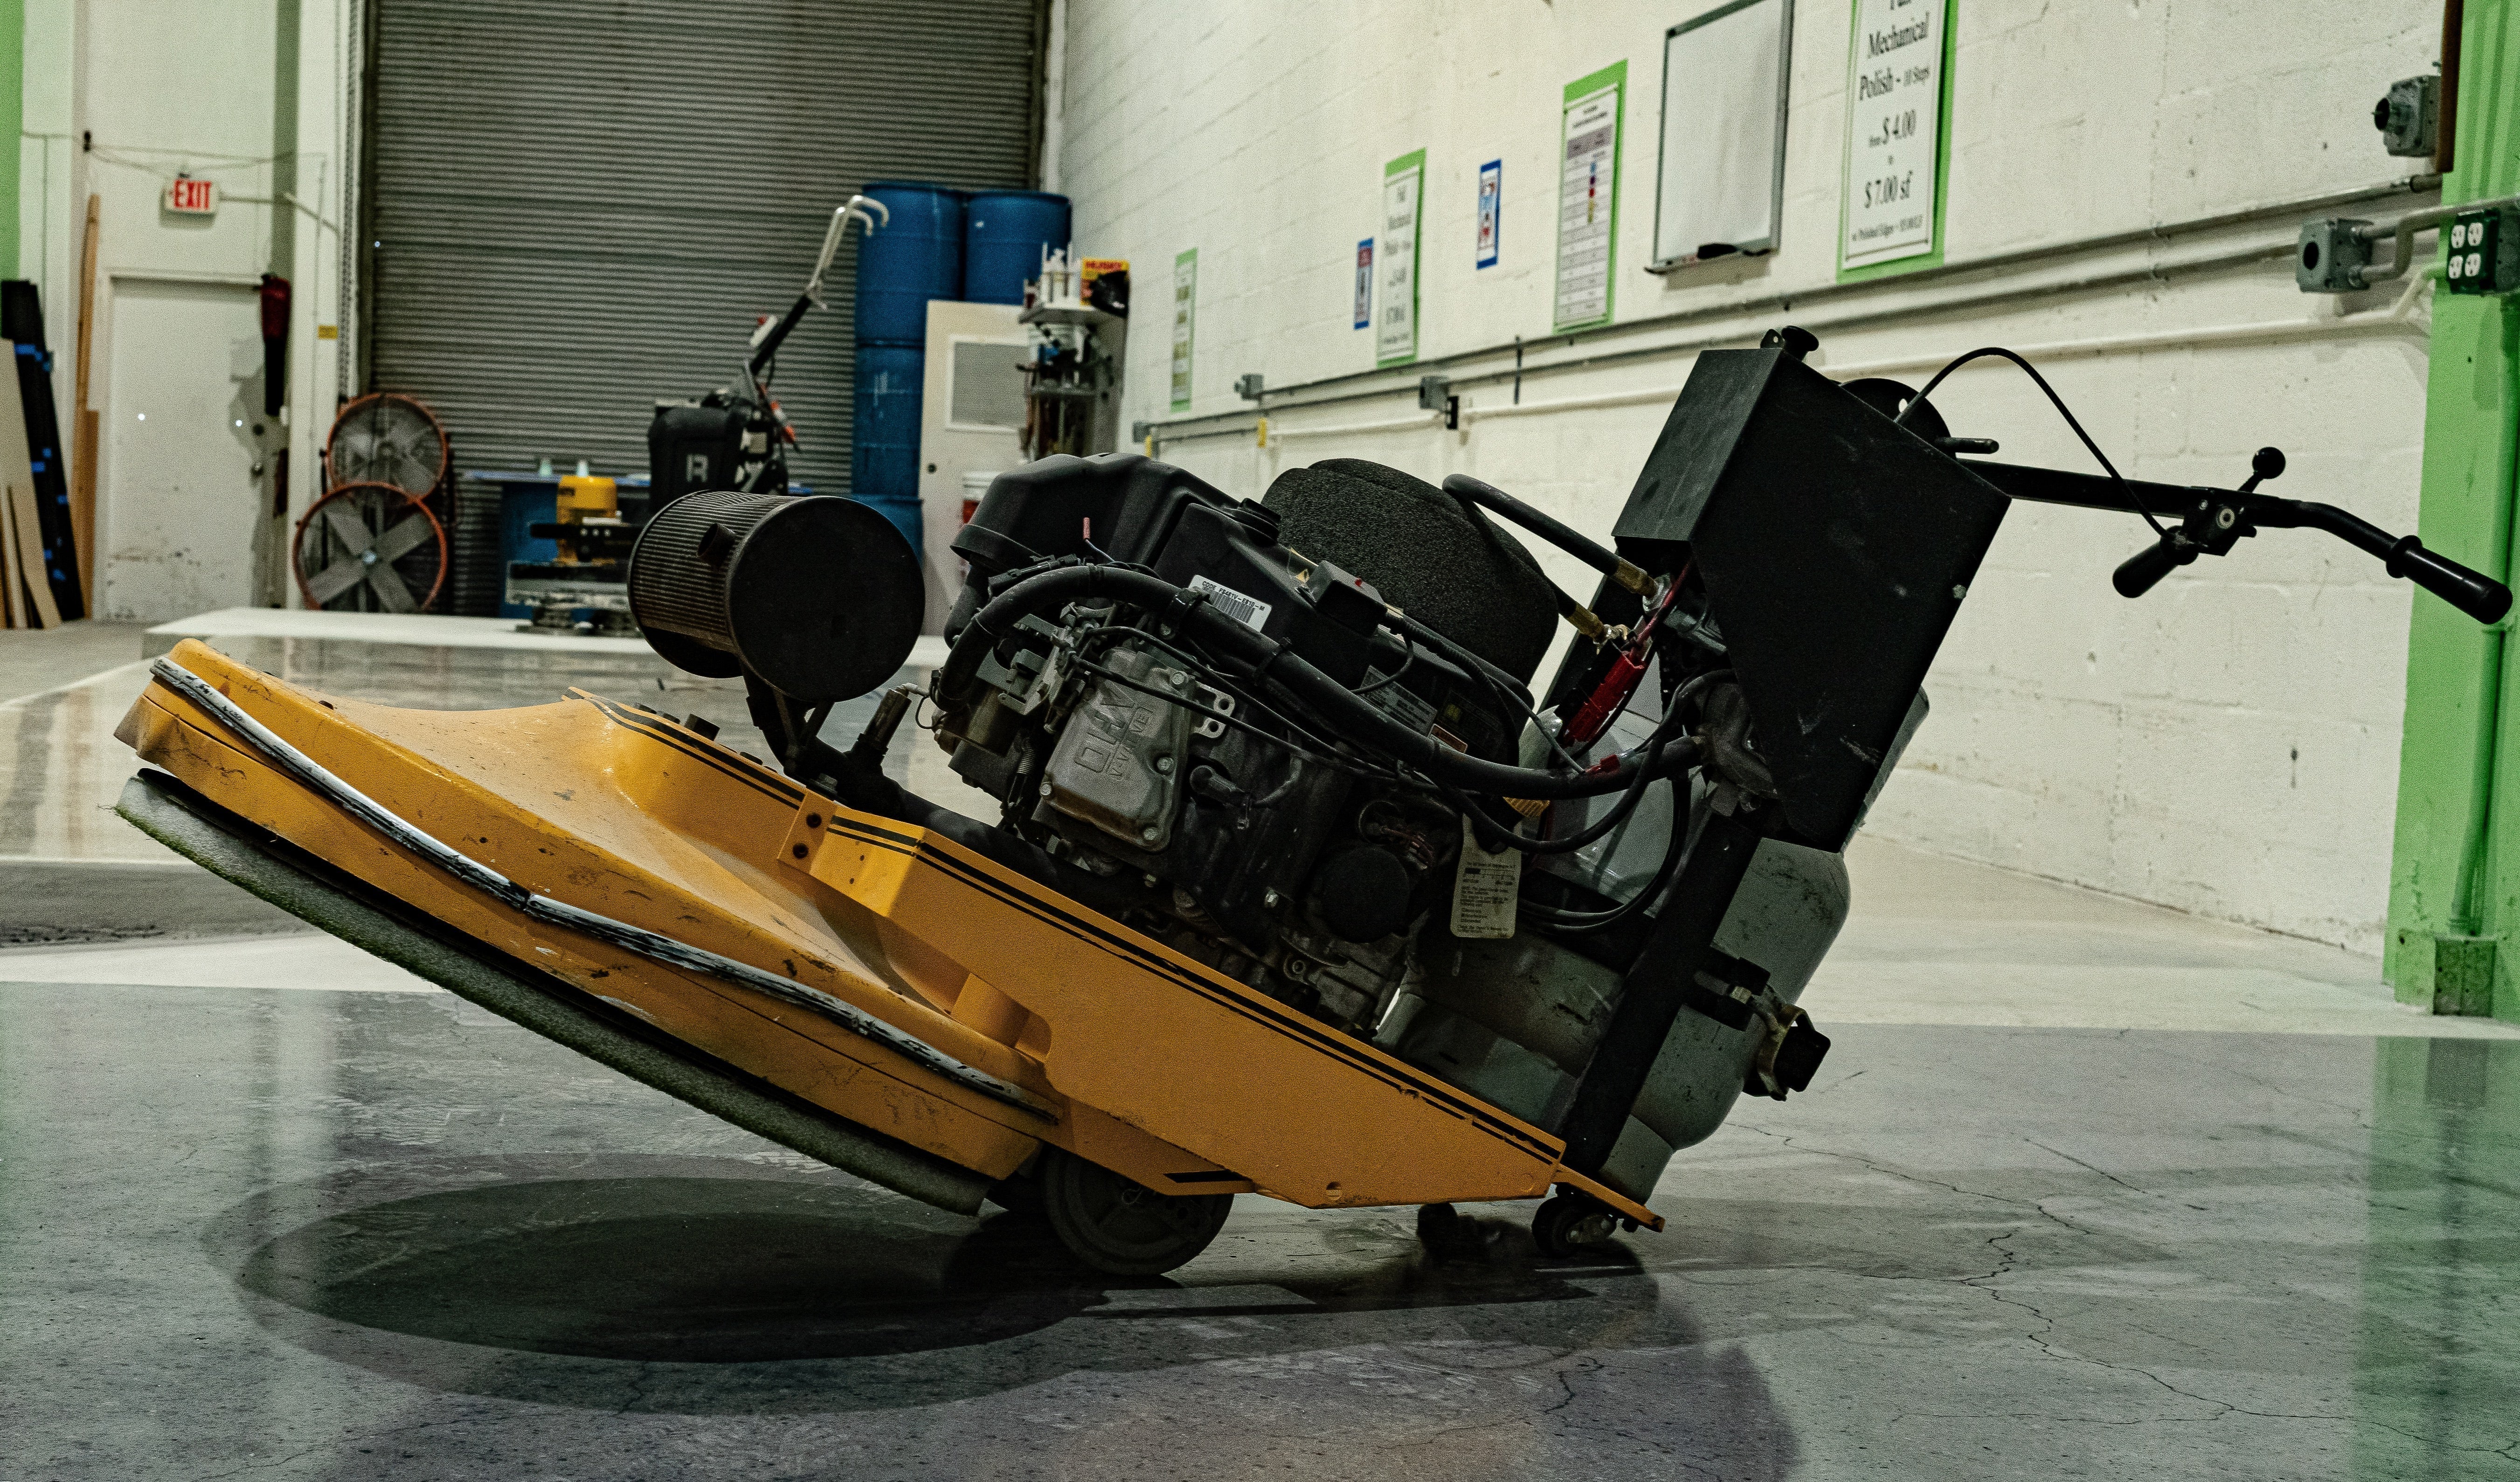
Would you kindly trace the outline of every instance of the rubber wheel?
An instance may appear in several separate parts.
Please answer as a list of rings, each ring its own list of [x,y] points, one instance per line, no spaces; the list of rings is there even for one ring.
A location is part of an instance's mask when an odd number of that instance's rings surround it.
[[[1554,1259],[1578,1255],[1586,1248],[1605,1244],[1618,1226],[1615,1214],[1593,1199],[1576,1194],[1560,1194],[1544,1201],[1533,1219],[1533,1235],[1541,1254]]]
[[[1006,1211],[1019,1216],[1038,1217],[1045,1213],[1045,1201],[1040,1179],[1033,1173],[1020,1173],[1002,1181],[991,1188],[986,1197]]]
[[[1439,1261],[1479,1257],[1485,1253],[1496,1231],[1464,1217],[1450,1202],[1420,1206],[1416,1215],[1416,1232],[1421,1246],[1429,1256]]]
[[[1213,1241],[1231,1212],[1233,1194],[1166,1195],[1061,1149],[1046,1148],[1037,1177],[1044,1212],[1061,1242],[1081,1261],[1099,1271],[1119,1276],[1148,1276],[1170,1272],[1194,1258]]]

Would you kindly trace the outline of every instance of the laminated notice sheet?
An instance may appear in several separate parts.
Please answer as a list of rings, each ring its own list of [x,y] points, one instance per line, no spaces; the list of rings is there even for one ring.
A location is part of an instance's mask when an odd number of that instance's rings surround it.
[[[1557,216],[1557,261],[1552,322],[1558,331],[1609,322],[1613,306],[1613,263],[1625,62],[1620,63],[1567,86],[1563,109]]]

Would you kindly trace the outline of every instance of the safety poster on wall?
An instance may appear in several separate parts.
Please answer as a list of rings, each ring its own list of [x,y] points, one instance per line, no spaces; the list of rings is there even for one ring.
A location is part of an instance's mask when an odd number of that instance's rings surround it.
[[[1359,332],[1369,329],[1372,323],[1373,240],[1370,238],[1358,243],[1355,268],[1353,328]]]
[[[1494,266],[1499,259],[1501,236],[1502,160],[1495,160],[1481,166],[1478,179],[1475,250],[1474,268],[1482,269]]]
[[[1191,248],[1178,253],[1175,264],[1171,351],[1171,408],[1185,411],[1192,402],[1192,366],[1196,257],[1196,248]]]
[[[1374,251],[1380,304],[1375,323],[1374,348],[1377,366],[1414,360],[1418,352],[1418,239],[1421,220],[1425,151],[1421,149],[1388,162],[1383,179],[1380,221]]]
[[[1567,85],[1563,101],[1557,231],[1557,264],[1552,321],[1558,331],[1608,323],[1613,313],[1613,263],[1625,71],[1625,61]]]
[[[1939,144],[1949,0],[1856,0],[1843,190],[1842,268],[1860,268],[1925,255],[1936,250]]]

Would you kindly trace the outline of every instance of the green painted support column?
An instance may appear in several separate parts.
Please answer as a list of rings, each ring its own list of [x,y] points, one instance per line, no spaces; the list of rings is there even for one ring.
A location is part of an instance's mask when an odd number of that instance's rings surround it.
[[[2520,1020],[2520,948],[2502,942],[2520,926],[2520,732],[2512,721],[2520,690],[2510,671],[2520,646],[2419,593],[2414,599],[2385,970],[2400,999],[2447,1012],[2486,1012]],[[2511,298],[2439,294],[2434,297],[2419,531],[2426,545],[2506,581],[2511,578],[2516,413],[2520,413],[2520,305]],[[2473,0],[2467,5],[2459,71],[2454,160],[2444,198],[2452,202],[2520,193],[2520,2]]]

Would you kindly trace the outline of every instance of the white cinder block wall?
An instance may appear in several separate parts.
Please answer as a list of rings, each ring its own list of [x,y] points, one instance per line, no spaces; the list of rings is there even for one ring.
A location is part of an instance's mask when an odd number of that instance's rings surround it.
[[[2028,349],[2129,476],[2230,484],[2266,442],[2291,456],[2281,493],[2341,503],[2393,529],[2413,527],[2425,372],[2424,296],[2307,297],[2291,282],[2288,247],[2301,218],[2343,211],[2381,217],[2430,197],[2320,204],[2425,167],[2382,154],[2368,112],[2388,83],[2433,65],[2441,9],[2414,1],[2133,0],[2096,6],[1960,0],[1945,248],[1951,264],[2054,247],[1990,270],[1849,292],[1832,290],[1851,16],[1845,0],[1799,0],[1794,27],[1785,218],[1777,253],[1655,278],[1649,260],[1664,30],[1708,7],[1703,0],[1384,0],[1374,6],[1068,0],[1060,187],[1074,198],[1076,246],[1135,262],[1129,417],[1167,422],[1170,275],[1176,252],[1198,249],[1192,416],[1246,412],[1232,384],[1248,372],[1279,387],[1372,368],[1372,334],[1350,328],[1355,244],[1372,233],[1384,161],[1425,148],[1421,360],[1525,339],[1530,365],[1662,345],[1668,353],[1525,381],[1518,412],[1506,382],[1466,388],[1464,426],[1320,431],[1415,418],[1414,371],[1382,398],[1272,414],[1270,446],[1247,433],[1166,443],[1161,454],[1240,494],[1258,495],[1279,471],[1335,455],[1375,458],[1431,478],[1470,472],[1605,534],[1697,348],[1797,321],[1821,333],[1822,369],[1880,366],[1914,384],[1950,354],[1990,342]],[[2109,570],[2150,538],[2133,517],[2022,506],[2008,520],[1928,685],[1936,709],[1869,824],[1893,839],[2235,921],[2375,951],[2384,916],[2409,593],[2323,536],[2272,534],[2174,577],[2139,604],[2113,595]],[[1563,85],[1624,57],[1630,77],[1615,304],[1622,323],[1697,310],[1706,317],[1578,345],[1550,342],[1554,157]],[[2089,460],[2016,371],[1970,368],[1935,397],[1958,432],[2000,437],[2007,458],[2083,469]],[[1473,270],[1475,171],[1505,163],[1502,264]],[[1547,402],[1663,391],[1636,404],[1542,411]],[[1443,367],[1457,378],[1511,367],[1510,353]],[[1589,576],[1551,559],[1560,582],[1589,591]],[[2155,239],[2077,246],[2161,226]]]

